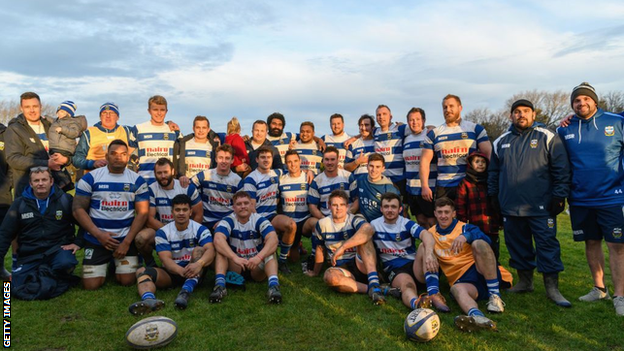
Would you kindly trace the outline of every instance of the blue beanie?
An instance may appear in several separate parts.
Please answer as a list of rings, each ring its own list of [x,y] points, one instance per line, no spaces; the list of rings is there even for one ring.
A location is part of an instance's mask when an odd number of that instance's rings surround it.
[[[75,112],[77,108],[76,104],[72,101],[64,101],[58,106],[57,111],[63,110],[67,112],[71,117],[74,117]]]
[[[111,102],[105,102],[100,108],[100,114],[104,111],[105,111],[109,110],[114,112],[119,116],[120,116],[118,107],[115,103]]]

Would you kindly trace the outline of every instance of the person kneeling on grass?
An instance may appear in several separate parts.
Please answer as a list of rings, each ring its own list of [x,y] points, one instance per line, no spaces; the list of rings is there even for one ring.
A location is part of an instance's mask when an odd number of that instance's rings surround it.
[[[216,284],[209,298],[210,303],[221,302],[226,295],[225,279],[226,269],[254,280],[261,281],[268,277],[268,287],[267,296],[268,302],[278,304],[282,302],[282,295],[280,291],[277,273],[278,269],[277,261],[274,256],[278,245],[278,238],[274,228],[269,220],[256,213],[252,212],[253,208],[251,196],[245,191],[238,191],[233,198],[233,209],[234,213],[229,215],[219,222],[215,231],[215,245],[218,253],[216,268]],[[223,259],[228,264],[220,264]]]
[[[443,197],[436,200],[434,212],[438,224],[429,229],[435,240],[435,253],[438,258],[441,268],[446,276],[451,287],[450,291],[461,308],[468,315],[460,315],[455,318],[455,324],[460,330],[469,332],[481,329],[496,330],[496,324],[482,313],[478,308],[477,300],[488,299],[487,311],[491,313],[503,313],[505,305],[500,296],[500,284],[504,288],[511,285],[511,274],[502,267],[497,265],[495,256],[489,244],[490,239],[475,226],[457,220],[454,201]]]
[[[209,266],[213,261],[215,257],[212,235],[208,228],[190,219],[191,213],[191,198],[184,194],[178,194],[172,200],[172,212],[174,221],[164,226],[156,232],[156,250],[164,268],[142,267],[137,270],[137,287],[142,300],[131,305],[128,310],[134,315],[141,315],[162,309],[164,305],[164,301],[156,299],[155,292],[157,287],[161,289],[177,285],[183,285],[173,305],[179,309],[186,309],[191,294],[196,286],[204,271],[204,267]]]
[[[337,189],[331,192],[328,202],[331,210],[330,216],[320,219],[316,226],[312,240],[312,244],[315,249],[315,262],[313,270],[308,270],[306,274],[313,277],[318,275],[322,269],[325,251],[331,260],[332,266],[325,271],[323,278],[325,282],[330,288],[343,293],[367,293],[375,305],[381,305],[385,303],[385,299],[379,283],[379,278],[376,268],[375,250],[370,239],[350,247],[344,247],[345,242],[354,236],[369,238],[374,234],[373,228],[365,220],[363,216],[353,214],[348,212],[348,205],[349,197],[345,191]]]

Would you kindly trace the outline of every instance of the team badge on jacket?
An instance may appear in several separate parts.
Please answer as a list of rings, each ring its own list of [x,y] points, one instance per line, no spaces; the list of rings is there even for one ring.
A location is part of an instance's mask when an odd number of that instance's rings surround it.
[[[55,214],[56,221],[57,220],[61,220],[63,215],[63,214],[62,210],[57,210]]]
[[[537,148],[538,143],[537,139],[532,139],[530,142],[530,147],[533,148]]]
[[[606,126],[604,130],[605,137],[606,136],[614,136],[615,132],[614,131],[614,127],[612,126]]]

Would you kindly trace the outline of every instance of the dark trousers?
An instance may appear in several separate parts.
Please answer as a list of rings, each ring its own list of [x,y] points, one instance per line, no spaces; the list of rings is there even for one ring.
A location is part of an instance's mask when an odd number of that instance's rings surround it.
[[[560,244],[556,237],[556,219],[547,216],[539,217],[518,217],[504,216],[504,230],[505,240],[510,256],[510,266],[519,270],[532,270],[537,267],[538,272],[543,273],[555,273],[563,271],[564,267],[560,257]]]
[[[54,272],[67,273],[72,271],[78,263],[77,260],[70,250],[64,250],[62,249],[50,255],[46,256],[42,259],[24,264],[19,264],[13,269],[12,278],[13,285],[17,287],[24,284],[26,278],[30,272],[37,269],[42,264],[48,264]]]

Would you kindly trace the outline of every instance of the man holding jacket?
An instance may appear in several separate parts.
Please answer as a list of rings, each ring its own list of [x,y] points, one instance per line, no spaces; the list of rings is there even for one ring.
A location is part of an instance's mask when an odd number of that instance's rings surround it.
[[[560,245],[556,237],[556,216],[564,210],[570,187],[570,169],[566,150],[557,134],[549,130],[542,124],[534,120],[536,115],[532,102],[522,99],[513,103],[511,109],[511,125],[508,131],[501,135],[494,143],[489,169],[488,182],[488,194],[493,197],[494,207],[500,209],[504,217],[504,229],[505,241],[510,254],[510,266],[517,269],[520,281],[510,292],[533,292],[533,274],[535,267],[543,274],[547,296],[558,305],[564,307],[571,307],[571,303],[561,295],[558,289],[558,273],[564,269],[560,256]]]

